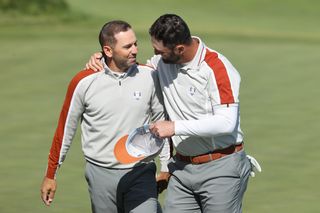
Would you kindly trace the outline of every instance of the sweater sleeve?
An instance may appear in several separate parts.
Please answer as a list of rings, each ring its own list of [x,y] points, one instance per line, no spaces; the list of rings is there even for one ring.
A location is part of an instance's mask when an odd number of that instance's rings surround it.
[[[48,158],[48,163],[47,167],[46,176],[51,179],[55,179],[57,171],[60,166],[64,160],[73,140],[77,128],[78,122],[84,110],[83,97],[85,90],[84,85],[82,80],[89,75],[95,73],[90,70],[86,70],[80,72],[73,78],[69,84],[68,88],[62,108],[60,114],[57,127],[53,138],[51,147],[50,152]]]
[[[158,73],[157,71],[153,71],[154,91],[153,98],[152,96],[151,106],[152,116],[151,118],[152,122],[159,120],[165,120],[165,114],[164,109],[163,98],[162,94],[158,77]],[[163,172],[167,172],[168,170],[167,164],[170,157],[170,145],[167,139],[165,139],[164,145],[159,155],[160,165],[161,163],[161,169],[159,169]]]
[[[179,120],[175,121],[175,134],[178,135],[194,136],[209,137],[227,134],[231,133],[235,130],[237,122],[238,114],[238,104],[233,104],[228,106],[227,105],[217,106],[214,109],[214,115],[209,116],[198,120]]]
[[[152,68],[156,69],[158,68],[158,64],[161,59],[161,55],[155,55],[153,56],[149,59],[147,61],[147,65],[152,67]]]

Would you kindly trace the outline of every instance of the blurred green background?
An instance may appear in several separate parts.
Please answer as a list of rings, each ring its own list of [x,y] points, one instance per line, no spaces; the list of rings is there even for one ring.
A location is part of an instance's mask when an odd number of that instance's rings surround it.
[[[46,14],[34,12],[29,13],[12,11],[8,12],[0,11],[0,62],[1,66],[0,83],[0,111],[1,115],[0,134],[0,212],[7,213],[26,212],[34,213],[42,212],[55,213],[90,212],[90,204],[84,175],[84,162],[78,133],[65,162],[59,171],[58,180],[58,189],[53,205],[47,209],[40,199],[40,186],[46,167],[47,157],[68,83],[74,74],[81,70],[91,54],[99,50],[97,35],[102,25],[112,19],[123,19],[132,24],[139,40],[139,61],[144,63],[153,53],[147,31],[156,18],[165,13],[177,13],[187,21],[194,35],[200,36],[207,45],[225,55],[241,73],[242,83],[240,91],[242,128],[245,133],[246,150],[248,154],[255,156],[263,167],[263,172],[251,179],[244,200],[244,212],[255,213],[281,212],[286,213],[298,212],[319,213],[320,186],[316,183],[320,175],[319,148],[320,148],[318,135],[320,128],[319,118],[320,110],[319,89],[316,85],[320,78],[319,68],[320,64],[320,0],[201,0],[157,0],[114,1],[102,0],[67,0],[68,9],[58,12],[48,10]],[[163,202],[163,194],[159,199]]]

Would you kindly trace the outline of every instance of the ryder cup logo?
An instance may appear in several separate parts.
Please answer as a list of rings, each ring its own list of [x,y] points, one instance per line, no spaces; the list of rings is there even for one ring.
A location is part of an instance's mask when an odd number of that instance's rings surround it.
[[[143,94],[139,91],[134,91],[133,94],[134,99],[136,100],[140,100],[142,95]]]
[[[196,88],[192,86],[191,85],[189,89],[189,93],[191,96],[195,95],[196,91]]]

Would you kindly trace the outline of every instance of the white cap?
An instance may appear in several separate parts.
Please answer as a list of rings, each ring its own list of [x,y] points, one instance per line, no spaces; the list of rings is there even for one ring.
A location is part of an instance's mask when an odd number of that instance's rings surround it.
[[[140,161],[149,161],[156,157],[160,152],[164,144],[164,140],[157,137],[149,131],[149,125],[145,125],[135,129],[130,134],[122,137],[118,140],[115,146],[114,151],[115,156],[118,161],[123,164],[128,164]]]

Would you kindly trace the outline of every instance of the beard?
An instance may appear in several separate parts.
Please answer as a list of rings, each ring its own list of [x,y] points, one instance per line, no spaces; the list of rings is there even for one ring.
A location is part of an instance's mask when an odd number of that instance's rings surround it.
[[[114,56],[113,59],[117,67],[121,69],[122,70],[126,70],[130,67],[136,63],[136,60],[120,57]]]
[[[181,56],[179,55],[174,54],[174,52],[172,52],[169,56],[165,58],[163,56],[162,58],[163,62],[167,64],[177,64],[177,63],[181,58]]]

